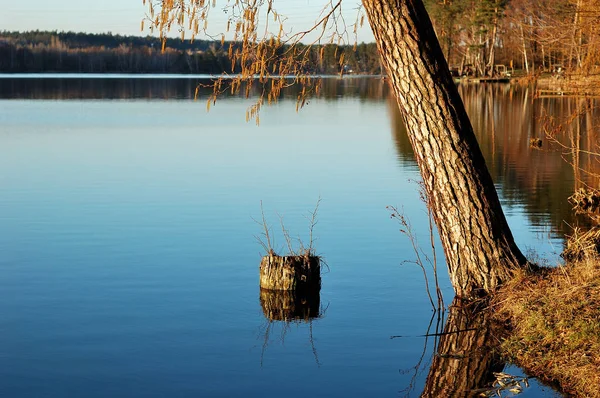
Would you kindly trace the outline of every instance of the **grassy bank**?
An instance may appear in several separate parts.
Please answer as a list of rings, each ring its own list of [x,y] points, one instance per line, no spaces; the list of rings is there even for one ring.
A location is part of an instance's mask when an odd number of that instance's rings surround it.
[[[558,383],[567,394],[584,397],[600,397],[600,256],[589,255],[565,266],[546,270],[535,276],[523,274],[519,275],[502,289],[494,299],[493,306],[496,318],[503,320],[509,320],[512,333],[502,344],[503,354],[531,374],[552,383]]]

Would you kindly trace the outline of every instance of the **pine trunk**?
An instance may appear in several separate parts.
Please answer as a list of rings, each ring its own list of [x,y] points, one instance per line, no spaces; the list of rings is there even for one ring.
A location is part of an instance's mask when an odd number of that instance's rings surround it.
[[[397,99],[421,173],[433,215],[441,238],[452,283],[458,296],[469,297],[487,294],[511,276],[513,269],[526,265],[526,259],[515,244],[501,207],[494,185],[475,137],[472,127],[445,60],[428,15],[421,0],[362,0],[392,87]]]

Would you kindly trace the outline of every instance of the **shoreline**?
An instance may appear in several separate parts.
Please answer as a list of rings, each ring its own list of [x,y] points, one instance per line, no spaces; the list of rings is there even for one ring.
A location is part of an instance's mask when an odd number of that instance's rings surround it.
[[[558,79],[551,76],[536,77],[532,76],[525,76],[490,78],[458,77],[453,77],[455,84],[499,84],[522,85],[534,85],[538,92],[538,96],[600,96],[600,75],[580,76],[573,75]],[[196,79],[201,80],[224,79],[228,80],[235,79],[238,75],[199,74],[183,73],[130,73],[108,72],[104,73],[82,72],[20,72],[16,73],[0,72],[0,80],[5,79],[137,79],[166,79],[175,80]],[[363,74],[353,73],[351,74],[328,74],[306,75],[313,78],[328,79],[351,79],[374,78],[386,80],[388,76],[379,74]],[[292,79],[296,76],[284,76],[285,79]],[[275,79],[282,78],[279,76],[273,76],[269,78]]]
[[[551,385],[558,385],[560,390],[569,396],[600,397],[600,391],[597,387],[600,383],[600,257],[591,256],[556,268],[544,268],[536,274],[519,273],[492,298],[492,308],[496,321],[507,323],[509,334],[501,343],[501,355],[530,374]]]

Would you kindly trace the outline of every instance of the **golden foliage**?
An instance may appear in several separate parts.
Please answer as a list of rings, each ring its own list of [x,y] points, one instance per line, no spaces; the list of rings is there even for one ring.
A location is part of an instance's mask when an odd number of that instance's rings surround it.
[[[303,87],[297,101],[299,110],[313,93],[318,93],[320,86],[319,79],[311,72],[311,65],[322,61],[324,56],[324,46],[318,51],[314,51],[315,47],[331,44],[344,45],[351,41],[351,34],[347,29],[342,10],[342,0],[328,0],[312,26],[306,30],[293,33],[285,24],[287,18],[275,10],[275,0],[225,0],[218,2],[214,0],[164,0],[147,3],[148,11],[145,19],[150,23],[150,31],[158,30],[163,43],[163,50],[167,34],[174,29],[178,30],[182,41],[188,33],[192,39],[201,34],[216,39],[207,32],[210,16],[217,8],[228,16],[224,32],[215,37],[224,46],[228,45],[227,52],[231,62],[231,68],[236,73],[229,75],[225,74],[217,78],[213,88],[214,95],[208,100],[207,107],[225,92],[237,93],[242,92],[247,97],[254,93],[251,86],[256,83],[260,87],[256,101],[247,111],[247,120],[254,119],[258,124],[260,108],[266,103],[270,104],[278,100],[282,89],[293,84],[299,84]],[[363,24],[364,18],[359,9],[352,33],[355,42],[357,27]],[[344,54],[336,54],[340,69],[343,74]],[[234,38],[229,44],[225,43],[225,32]],[[320,59],[313,60],[315,52]]]

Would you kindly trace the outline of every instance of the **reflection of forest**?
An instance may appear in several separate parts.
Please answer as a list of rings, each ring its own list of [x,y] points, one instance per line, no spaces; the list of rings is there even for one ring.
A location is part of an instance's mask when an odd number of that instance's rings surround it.
[[[127,76],[107,78],[42,78],[0,78],[0,98],[9,99],[163,99],[194,99],[197,86],[199,98],[205,98],[212,93],[212,83],[210,79],[204,79],[182,76],[172,78]],[[347,98],[358,98],[362,100],[372,100],[383,101],[386,97],[389,90],[387,85],[381,78],[357,78],[347,76],[342,78],[338,77],[329,77],[322,79],[319,97],[328,100],[337,100],[342,97]],[[284,90],[281,96],[285,99],[291,99],[295,101],[301,89],[297,84]],[[249,92],[251,97],[255,97],[261,93],[262,88],[256,83]],[[245,96],[245,87],[241,88],[239,96]]]
[[[57,100],[80,99],[131,99],[135,98],[156,99],[189,99],[194,98],[195,89],[200,80],[192,79],[157,79],[135,78],[42,78],[10,78],[0,79],[0,98],[9,99],[48,99]]]
[[[505,85],[460,85],[459,90],[471,119],[476,134],[494,181],[501,191],[501,197],[506,205],[523,206],[534,225],[542,225],[549,220],[554,235],[561,236],[570,231],[569,225],[583,225],[584,221],[575,216],[567,199],[581,184],[579,179],[597,187],[598,181],[586,174],[584,170],[600,173],[600,164],[587,151],[597,151],[599,135],[597,127],[600,114],[597,100],[585,100],[563,97],[535,98],[532,89]],[[400,158],[412,159],[412,151],[395,104],[391,104],[390,108],[395,129],[395,139]],[[568,147],[578,147],[578,156],[556,144],[552,144],[546,139],[544,128],[551,118],[562,128],[555,138]],[[540,138],[544,141],[541,150],[530,148],[530,138]]]

